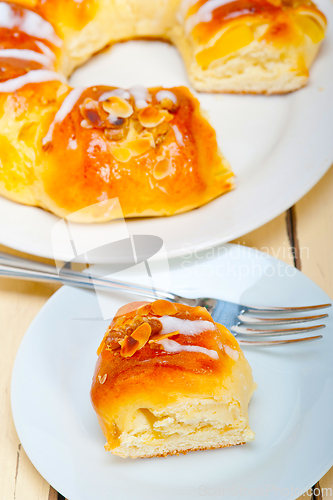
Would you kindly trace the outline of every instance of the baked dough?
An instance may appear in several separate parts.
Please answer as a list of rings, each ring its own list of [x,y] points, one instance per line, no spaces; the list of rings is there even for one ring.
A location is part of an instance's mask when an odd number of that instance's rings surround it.
[[[96,366],[91,389],[91,399],[107,442],[104,449],[125,458],[164,456],[192,451],[226,447],[245,443],[254,439],[254,434],[248,424],[248,405],[255,386],[251,369],[236,340],[226,328],[215,323],[205,308],[187,306],[159,300],[152,303],[136,301],[121,308],[113,320],[98,350],[99,357]]]
[[[199,103],[186,87],[148,89],[138,86],[126,90],[113,87],[69,88],[60,72],[67,73],[100,46],[89,39],[81,49],[73,49],[72,29],[69,35],[65,29],[60,33],[56,9],[51,17],[58,28],[57,34],[50,23],[34,12],[2,2],[0,6],[0,63],[3,70],[0,74],[0,194],[19,202],[44,208],[61,217],[70,216],[73,222],[104,222],[120,216],[129,217],[172,215],[196,208],[233,188],[233,175],[227,161],[219,151],[214,130],[200,111]],[[105,207],[105,201],[119,198],[122,215]],[[95,36],[100,32],[97,12],[93,24]],[[50,1],[40,4],[47,14]],[[89,4],[84,1],[76,5],[82,9]],[[76,42],[80,44],[81,31],[78,30]],[[63,2],[58,2],[59,10]]]
[[[163,39],[174,43],[184,58],[191,82],[196,90],[215,92],[231,92],[282,93],[297,89],[306,83],[309,69],[325,35],[326,19],[323,13],[309,0],[186,0],[80,0],[20,0],[22,4],[34,9],[41,17],[50,22],[62,41],[60,71],[67,76],[79,65],[86,61],[97,51],[109,44],[134,38],[146,37]]]
[[[308,0],[283,1],[275,0],[238,0],[228,3],[224,0],[80,0],[22,0],[14,4],[0,1],[0,194],[19,202],[44,208],[63,218],[74,213],[71,220],[79,222],[96,222],[111,220],[114,216],[103,208],[105,200],[118,197],[125,217],[173,215],[202,205],[233,188],[233,175],[227,162],[218,149],[214,131],[200,112],[198,102],[185,88],[168,89],[167,98],[155,98],[167,94],[160,88],[148,90],[136,87],[127,91],[113,87],[71,88],[66,84],[66,78],[78,66],[108,44],[136,37],[162,38],[175,44],[183,55],[191,82],[196,89],[214,92],[259,92],[266,93],[287,92],[306,84],[309,69],[324,36],[326,21],[324,15]],[[149,113],[152,121],[140,121],[140,116]],[[78,211],[93,205],[91,210]]]
[[[317,54],[325,34],[326,18],[310,0],[238,0],[228,3],[222,0],[203,0],[195,1],[189,0],[184,2],[179,19],[183,20],[174,31],[173,39],[182,54],[186,64],[191,83],[197,90],[211,92],[279,94],[296,90],[305,85],[308,80],[310,67]]]

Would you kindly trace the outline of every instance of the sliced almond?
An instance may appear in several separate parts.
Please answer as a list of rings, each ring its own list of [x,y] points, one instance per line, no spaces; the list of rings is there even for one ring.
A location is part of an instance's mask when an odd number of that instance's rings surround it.
[[[107,378],[107,374],[102,375],[104,376],[98,375],[98,379],[100,383],[100,384],[104,384]]]
[[[166,300],[161,299],[152,303],[151,306],[153,313],[159,316],[170,315],[170,316],[175,315],[178,311],[177,307],[172,303]]]
[[[141,305],[137,310],[137,314],[141,316],[144,316],[149,314],[151,310],[151,304],[143,304],[145,305]]]
[[[127,162],[132,158],[132,154],[131,150],[125,147],[117,146],[113,146],[113,144],[110,148],[112,154],[118,162]]]
[[[118,342],[121,346],[121,348],[120,353],[122,357],[131,357],[139,348],[139,341],[135,340],[134,338],[130,336],[126,336],[124,340]]]
[[[146,130],[145,130],[141,133],[140,137],[146,139],[148,139],[150,143],[150,147],[153,148],[157,147],[156,146],[156,144],[153,133],[150,132]]]
[[[104,110],[108,113],[121,118],[126,118],[130,117],[133,113],[133,108],[129,102],[124,99],[120,97],[114,96],[110,96],[107,100],[102,102],[102,106]]]
[[[86,124],[86,122],[93,127],[99,128],[103,127],[104,121],[104,117],[100,114],[99,103],[90,98],[86,98],[82,105],[79,106],[80,112],[82,116],[85,121],[84,123]],[[82,126],[82,121],[81,124]],[[87,128],[89,127],[84,127]]]
[[[164,158],[164,159],[156,163],[156,164],[153,170],[153,176],[154,176],[156,180],[160,180],[171,174],[173,171],[172,162],[169,158]]]
[[[168,112],[169,111],[164,110],[160,110],[155,107],[151,105],[146,107],[138,112],[138,117],[139,121],[143,127],[147,128],[151,128],[155,127],[164,121],[169,121],[173,119],[173,115]]]
[[[135,132],[137,135],[141,133],[145,130],[137,118],[133,115],[131,118],[131,124],[130,122],[131,127]]]
[[[179,333],[179,331],[175,331],[173,332],[162,334],[158,334],[153,336],[152,338],[153,339],[148,342],[150,343],[159,342],[159,341],[172,336],[180,334]]]
[[[166,122],[170,122],[174,117],[174,115],[170,113],[166,110],[161,110],[160,112],[164,117]]]
[[[140,345],[139,345],[138,349],[140,349],[146,344],[150,337],[151,333],[151,327],[148,322],[147,324],[146,322],[142,324],[132,333],[131,337],[137,341],[138,341]]]
[[[91,124],[85,119],[84,118],[81,122],[81,126],[84,128],[89,129],[93,128]]]
[[[132,141],[128,141],[126,142],[126,146],[131,152],[133,156],[141,155],[145,153],[150,149],[151,149],[150,140],[147,138],[139,138],[137,139]]]
[[[210,314],[206,308],[198,306],[193,309],[193,314],[197,314],[198,315],[202,318],[211,322],[213,322],[213,320]]]

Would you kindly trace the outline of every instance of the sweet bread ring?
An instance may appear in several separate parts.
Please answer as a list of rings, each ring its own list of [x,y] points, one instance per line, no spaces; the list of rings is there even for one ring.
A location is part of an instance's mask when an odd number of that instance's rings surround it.
[[[196,450],[218,448],[243,444],[255,438],[248,424],[248,405],[255,386],[251,369],[236,340],[224,326],[215,324],[205,308],[187,306],[159,300],[152,303],[144,302],[131,303],[121,308],[112,322],[98,350],[99,357],[96,366],[91,389],[91,399],[107,442],[104,448],[121,457],[146,457],[172,455]]]
[[[0,74],[0,193],[16,201],[44,208],[61,217],[70,215],[73,222],[99,222],[120,216],[105,208],[105,200],[118,198],[124,217],[172,215],[203,205],[233,187],[233,175],[227,162],[218,150],[215,132],[200,111],[199,103],[184,86],[172,89],[133,87],[128,90],[111,87],[71,88],[66,84],[64,76],[80,60],[71,54],[72,40],[57,27],[58,34],[49,22],[33,11],[1,2],[0,7],[0,63],[3,70]],[[44,9],[46,15],[51,2],[42,2],[39,10]],[[85,50],[94,51],[96,46],[88,40]],[[78,3],[81,9],[90,2]],[[56,25],[57,9],[52,16]],[[94,25],[98,32],[98,15]]]
[[[228,4],[223,0],[179,1],[116,0],[112,2],[104,0],[22,0],[19,5],[0,1],[0,194],[18,202],[41,207],[63,217],[95,204],[94,209],[71,219],[80,222],[108,221],[112,216],[102,208],[105,200],[118,197],[125,217],[171,215],[196,208],[233,188],[233,176],[227,161],[218,150],[215,133],[200,111],[198,102],[186,88],[162,89],[117,89],[113,87],[71,88],[66,84],[66,77],[78,66],[107,44],[135,37],[159,37],[175,43],[184,57],[192,84],[199,90],[238,92],[287,92],[306,84],[309,67],[324,36],[326,21],[324,15],[308,0],[281,4],[278,0],[237,0]],[[96,203],[101,203],[101,211],[96,210]]]
[[[325,35],[326,17],[310,0],[122,0],[80,0],[21,0],[21,4],[29,7],[50,23],[63,41],[60,71],[67,76],[79,65],[108,44],[139,37],[161,38],[172,42],[180,51],[184,58],[191,82],[195,89],[216,92],[284,93],[298,88],[306,83],[310,66]]]

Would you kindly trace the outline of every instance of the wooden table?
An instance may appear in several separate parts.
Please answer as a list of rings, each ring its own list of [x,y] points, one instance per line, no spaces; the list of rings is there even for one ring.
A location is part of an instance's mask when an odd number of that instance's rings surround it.
[[[38,284],[15,280],[1,279],[0,284],[0,469],[0,500],[59,500],[63,499],[39,474],[28,459],[20,443],[14,427],[10,405],[10,383],[13,364],[18,347],[27,328],[39,310],[56,290],[56,286],[45,284]],[[333,167],[304,198],[288,211],[264,226],[240,238],[235,242],[265,251],[300,269],[333,298],[333,268],[332,259],[333,237]],[[329,498],[333,496],[333,467],[317,484],[314,492],[313,499]],[[317,453],[315,442],[310,444],[308,453]],[[16,253],[10,249],[0,246],[1,251]],[[301,499],[311,498],[311,491],[309,497],[306,493]]]

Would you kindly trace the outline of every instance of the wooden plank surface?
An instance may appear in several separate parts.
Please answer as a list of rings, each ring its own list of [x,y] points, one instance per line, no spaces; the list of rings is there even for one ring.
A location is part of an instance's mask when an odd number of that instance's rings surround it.
[[[333,299],[333,166],[319,183],[296,205],[295,209],[297,234],[299,245],[302,249],[302,257],[301,259],[302,271],[316,283]],[[317,485],[317,490],[320,489],[320,496],[316,494],[314,500],[333,498],[333,466],[330,471],[321,479]],[[314,442],[313,445],[314,450],[316,453],[316,447]]]
[[[0,279],[0,471],[0,500],[62,500],[63,498],[54,491],[33,467],[21,446],[14,427],[10,407],[10,379],[15,356],[21,340],[27,328],[41,307],[56,290],[57,286],[46,284],[39,284],[13,280]],[[333,297],[333,273],[332,258],[333,236],[333,168],[317,186],[294,207],[293,211],[283,214],[261,228],[238,239],[237,243],[257,248],[301,269],[307,275]],[[333,467],[318,483],[312,499],[327,499],[333,497]],[[307,492],[301,499],[311,498],[311,492]],[[0,251],[15,252],[0,246]],[[293,253],[291,246],[297,247]]]
[[[0,472],[0,500],[48,500],[50,487],[34,468],[21,446],[14,426],[10,406],[10,384],[12,368],[17,350],[27,328],[37,313],[52,294],[56,291],[57,287],[49,284],[38,284],[26,281],[9,280],[2,278],[0,282]],[[0,246],[0,251],[10,252],[7,248]]]

